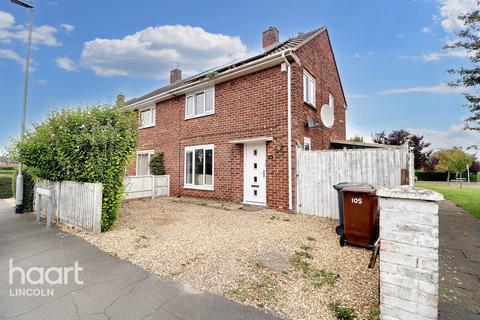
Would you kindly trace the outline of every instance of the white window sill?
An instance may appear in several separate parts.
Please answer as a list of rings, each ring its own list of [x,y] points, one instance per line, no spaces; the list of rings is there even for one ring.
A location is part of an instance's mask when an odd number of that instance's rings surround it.
[[[139,129],[143,129],[148,128],[155,127],[155,124],[150,125],[141,127],[139,127]]]
[[[213,185],[211,186],[189,185],[184,185],[183,189],[188,189],[201,190],[212,191],[214,190],[214,186]]]
[[[212,115],[214,114],[214,111],[210,112],[197,115],[191,116],[186,116],[185,119],[186,120],[202,117]]]
[[[317,110],[317,107],[311,103],[310,102],[304,101],[304,105],[305,104],[310,107],[316,110]]]

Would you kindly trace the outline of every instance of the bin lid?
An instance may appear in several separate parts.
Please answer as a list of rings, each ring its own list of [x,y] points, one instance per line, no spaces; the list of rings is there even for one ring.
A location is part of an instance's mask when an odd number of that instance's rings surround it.
[[[343,182],[333,185],[333,188],[336,190],[342,190],[345,188],[366,187],[364,188],[372,188],[374,187],[370,185],[365,183],[346,182],[345,182]]]
[[[360,193],[374,195],[376,194],[376,190],[370,186],[366,187],[351,187],[343,188],[343,192],[347,192]]]

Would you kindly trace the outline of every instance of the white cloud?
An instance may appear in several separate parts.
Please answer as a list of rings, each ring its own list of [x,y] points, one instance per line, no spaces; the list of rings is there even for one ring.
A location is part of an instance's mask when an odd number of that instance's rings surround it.
[[[47,80],[43,79],[39,79],[35,82],[40,85],[44,85],[48,83]]]
[[[461,29],[463,25],[462,21],[458,20],[458,16],[467,12],[474,9],[478,9],[477,0],[438,0],[440,4],[440,15],[441,25],[446,32],[452,32]]]
[[[63,23],[59,26],[61,27],[68,33],[69,33],[75,29],[75,26],[70,24],[64,23]]]
[[[149,27],[131,35],[128,35],[121,39],[95,39],[85,43],[81,56],[81,65],[93,70],[97,75],[109,77],[118,76],[148,77],[155,78],[167,78],[171,69],[179,64],[184,75],[188,76],[212,67],[221,65],[247,56],[247,49],[238,36],[231,36],[220,34],[210,33],[199,27],[179,25],[165,25],[167,26]]]
[[[426,141],[432,142],[431,148],[435,150],[443,148],[450,148],[456,146],[461,146],[465,148],[474,144],[480,144],[480,132],[469,130],[464,130],[464,124],[456,124],[451,126],[446,130],[441,130],[429,128],[412,128],[406,129],[410,132],[418,134],[424,135]]]
[[[24,42],[28,42],[28,28],[24,25],[15,25],[15,18],[9,12],[0,11],[0,42],[6,43],[10,43],[14,40],[19,40]],[[56,28],[46,25],[41,25],[43,26],[33,27],[32,40],[33,44],[40,44],[48,46],[59,46],[60,43],[55,37],[57,30]]]
[[[395,35],[396,37],[400,38],[404,38],[406,35],[403,33],[399,33]]]
[[[55,61],[58,67],[65,70],[70,71],[76,71],[77,69],[76,65],[75,65],[74,61],[66,57],[60,57],[56,59],[55,60]]]
[[[423,61],[428,62],[437,61],[445,57],[466,58],[472,55],[466,50],[462,49],[447,49],[443,51],[432,52],[432,53],[422,55],[421,58]]]
[[[421,93],[444,94],[457,94],[462,93],[465,89],[461,87],[452,87],[445,84],[440,84],[433,86],[422,86],[402,88],[396,88],[388,89],[377,92],[377,95],[383,96],[388,95],[406,94],[411,93]]]
[[[24,63],[24,59],[21,57],[14,51],[10,49],[0,49],[0,58],[2,58],[12,60],[21,65],[25,64]]]
[[[427,33],[431,32],[431,29],[425,26],[420,30],[422,33]]]

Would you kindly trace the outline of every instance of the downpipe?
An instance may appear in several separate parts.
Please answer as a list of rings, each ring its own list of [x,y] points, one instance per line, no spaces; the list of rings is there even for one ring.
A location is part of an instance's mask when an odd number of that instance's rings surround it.
[[[286,57],[285,53],[282,53],[282,58],[284,59],[287,69],[287,88],[288,94],[287,98],[288,128],[288,142],[287,146],[288,154],[288,191],[289,211],[292,211],[293,205],[292,197],[293,193],[292,182],[292,136],[291,129],[292,125],[291,116],[291,66]]]

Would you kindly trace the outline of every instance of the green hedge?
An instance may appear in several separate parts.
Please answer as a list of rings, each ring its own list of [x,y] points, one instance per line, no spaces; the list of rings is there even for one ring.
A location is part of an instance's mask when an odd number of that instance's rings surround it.
[[[446,172],[424,172],[416,171],[415,174],[417,178],[418,181],[447,181],[448,173]]]
[[[46,121],[38,125],[31,131],[27,132],[23,140],[15,143],[12,153],[19,161],[27,166],[29,171],[37,178],[55,181],[99,182],[103,184],[102,222],[102,231],[108,230],[117,218],[123,198],[124,187],[123,182],[125,170],[134,158],[138,137],[138,122],[134,113],[128,113],[115,107],[103,106],[94,106],[89,108],[65,109],[51,113]]]
[[[0,170],[3,171],[15,171],[16,167],[4,166],[0,166]]]
[[[23,199],[24,211],[29,212],[33,211],[34,193],[34,180],[32,176],[27,170],[23,170]],[[15,197],[16,191],[16,178],[18,174],[18,170],[17,168],[14,172],[13,180],[12,181],[12,186],[13,194]]]
[[[11,198],[13,195],[12,185],[12,181],[13,179],[11,175],[0,175],[0,197],[1,199],[6,198]]]
[[[447,181],[448,173],[446,172],[424,172],[416,171],[415,174],[417,178],[418,181]],[[470,181],[473,182],[478,182],[480,178],[477,173],[470,173]],[[451,172],[450,179],[454,179],[456,174],[452,173]],[[466,174],[464,176],[466,179]]]

